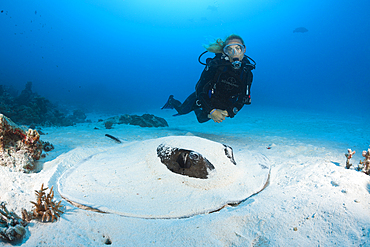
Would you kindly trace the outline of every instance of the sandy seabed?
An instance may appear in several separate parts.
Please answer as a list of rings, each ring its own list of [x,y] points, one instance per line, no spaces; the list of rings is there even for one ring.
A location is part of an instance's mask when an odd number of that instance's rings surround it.
[[[0,201],[7,201],[7,207],[19,214],[22,207],[31,210],[32,206],[29,202],[35,199],[34,191],[40,189],[42,183],[59,191],[58,184],[59,178],[67,171],[74,168],[89,152],[106,151],[119,145],[104,135],[110,134],[122,140],[124,145],[134,142],[170,136],[196,136],[232,146],[236,159],[247,152],[262,155],[267,158],[271,169],[268,186],[259,193],[248,198],[238,205],[226,207],[216,212],[195,215],[190,217],[162,219],[152,219],[124,216],[113,213],[102,213],[81,209],[72,205],[63,199],[57,192],[55,198],[62,201],[66,211],[56,223],[42,223],[34,220],[26,227],[27,231],[26,235],[21,241],[10,243],[0,240],[1,244],[5,246],[19,245],[26,246],[102,246],[109,242],[113,246],[370,246],[370,176],[352,169],[345,169],[345,154],[348,148],[357,151],[352,160],[354,168],[358,165],[363,150],[368,150],[370,143],[370,120],[357,116],[344,118],[335,115],[280,109],[259,109],[252,107],[246,107],[233,119],[228,119],[220,124],[212,123],[198,124],[193,114],[172,118],[173,111],[160,111],[153,114],[166,118],[170,127],[164,128],[144,128],[126,125],[115,125],[109,130],[105,129],[103,123],[97,123],[98,118],[106,118],[111,116],[90,115],[91,122],[70,127],[44,128],[41,140],[50,142],[56,147],[40,163],[43,167],[42,172],[31,174],[12,172],[7,167],[0,167]],[[126,186],[124,180],[116,186]],[[72,157],[71,152],[77,155]]]

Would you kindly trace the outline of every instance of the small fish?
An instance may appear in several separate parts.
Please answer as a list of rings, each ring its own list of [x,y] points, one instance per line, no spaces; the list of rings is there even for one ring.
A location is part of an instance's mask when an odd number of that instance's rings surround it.
[[[302,33],[309,32],[307,31],[309,30],[304,27],[300,27],[296,28],[294,31],[293,29],[293,33],[299,32]]]
[[[109,134],[106,134],[104,135],[112,139],[118,143],[121,143],[121,141],[117,138]]]

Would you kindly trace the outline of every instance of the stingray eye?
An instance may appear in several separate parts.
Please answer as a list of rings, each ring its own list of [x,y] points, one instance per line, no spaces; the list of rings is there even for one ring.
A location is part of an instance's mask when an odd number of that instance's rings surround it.
[[[190,152],[189,154],[189,158],[193,160],[199,160],[200,158],[200,154],[199,154],[195,152]]]

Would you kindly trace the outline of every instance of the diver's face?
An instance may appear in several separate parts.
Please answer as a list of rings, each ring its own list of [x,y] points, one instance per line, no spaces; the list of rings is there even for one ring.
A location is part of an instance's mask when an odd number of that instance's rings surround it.
[[[226,54],[229,58],[230,62],[234,61],[236,57],[240,62],[243,59],[245,51],[245,47],[246,46],[242,45],[242,41],[238,39],[233,39],[229,41],[225,47],[229,52],[226,52]],[[241,44],[242,46],[242,47],[240,46]]]

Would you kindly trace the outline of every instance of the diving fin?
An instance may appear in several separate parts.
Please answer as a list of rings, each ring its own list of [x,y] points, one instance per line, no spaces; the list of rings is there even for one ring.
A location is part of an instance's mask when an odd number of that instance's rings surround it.
[[[161,109],[174,109],[174,107],[172,106],[170,101],[175,97],[172,95],[170,95],[168,101],[166,103]]]

